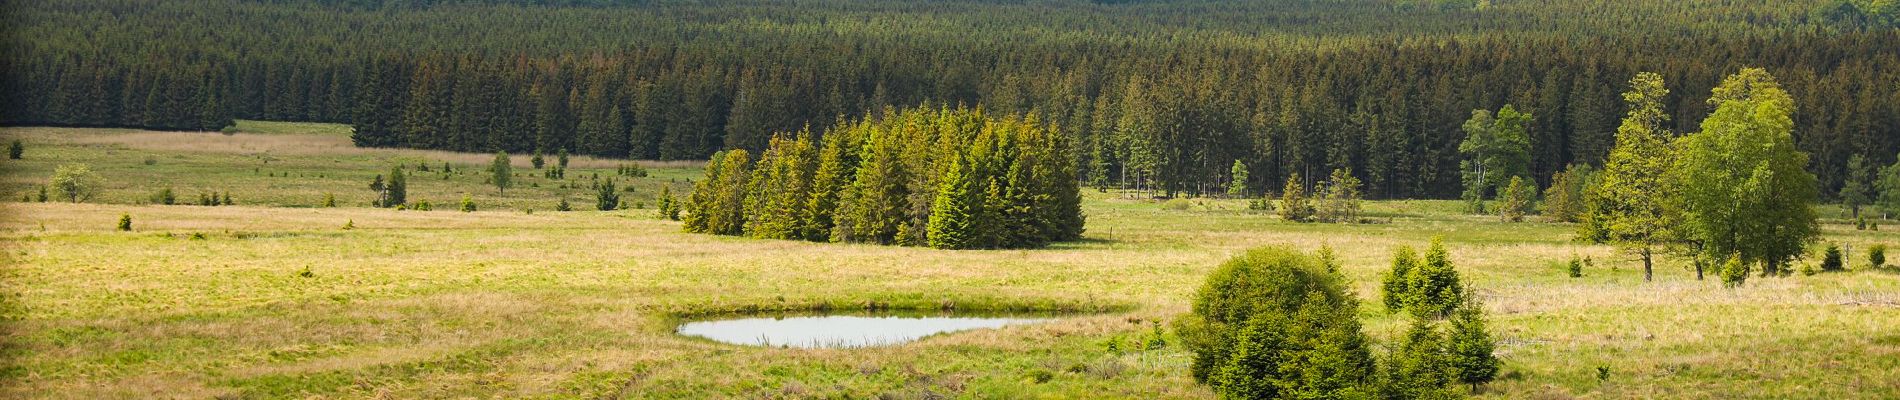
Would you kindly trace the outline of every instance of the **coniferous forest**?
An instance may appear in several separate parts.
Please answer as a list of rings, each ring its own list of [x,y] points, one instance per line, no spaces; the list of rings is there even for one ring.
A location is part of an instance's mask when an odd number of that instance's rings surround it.
[[[1310,180],[1341,168],[1362,179],[1369,198],[1453,198],[1461,195],[1461,127],[1473,110],[1497,110],[1508,104],[1528,116],[1529,173],[1540,187],[1573,165],[1602,165],[1625,107],[1619,94],[1637,71],[1657,71],[1668,83],[1669,131],[1689,132],[1712,111],[1706,96],[1724,75],[1759,66],[1778,77],[1797,104],[1795,138],[1824,194],[1838,193],[1854,156],[1874,165],[1891,164],[1900,144],[1900,29],[1895,30],[1896,1],[1806,0],[1785,2],[1506,0],[1162,1],[748,1],[705,3],[661,1],[22,1],[5,3],[6,49],[0,123],[216,131],[237,118],[351,123],[359,146],[578,154],[641,159],[704,159],[726,148],[771,153],[772,134],[808,128],[816,135],[886,108],[981,107],[997,115],[1029,115],[1066,141],[1077,179],[1087,184],[1153,190],[1158,196],[1227,194],[1236,160],[1248,166],[1242,192],[1267,193],[1295,174]]]

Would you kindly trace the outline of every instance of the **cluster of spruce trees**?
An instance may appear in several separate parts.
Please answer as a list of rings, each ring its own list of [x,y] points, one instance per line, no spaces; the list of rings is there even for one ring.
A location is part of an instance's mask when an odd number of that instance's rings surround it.
[[[1393,274],[1405,275],[1395,292],[1389,275],[1385,304],[1411,311],[1411,325],[1402,336],[1384,346],[1388,350],[1375,356],[1373,339],[1364,332],[1358,314],[1359,300],[1347,288],[1349,281],[1339,271],[1339,263],[1328,247],[1310,255],[1282,248],[1260,248],[1235,257],[1214,270],[1194,300],[1191,313],[1175,321],[1176,330],[1193,357],[1190,369],[1196,381],[1210,386],[1222,398],[1247,399],[1306,398],[1433,399],[1458,398],[1463,394],[1455,385],[1468,385],[1473,389],[1496,378],[1502,364],[1494,353],[1496,345],[1476,296],[1463,292],[1442,244],[1436,241],[1422,264],[1408,248],[1400,250]]]
[[[1029,248],[1078,239],[1084,229],[1077,181],[1066,138],[1032,117],[998,117],[978,109],[960,108],[893,110],[816,135],[808,130],[775,135],[755,161],[747,150],[735,149],[715,154],[702,179],[683,203],[685,231],[779,239],[875,243],[950,249]]]
[[[1507,102],[1536,117],[1526,122],[1529,186],[1549,186],[1548,176],[1573,164],[1603,165],[1625,106],[1617,96],[1625,79],[1638,71],[1657,71],[1669,80],[1669,129],[1692,132],[1711,110],[1703,101],[1722,76],[1747,65],[1767,67],[1804,107],[1795,116],[1796,144],[1815,161],[1808,168],[1830,196],[1842,186],[1854,153],[1886,166],[1900,150],[1900,99],[1890,95],[1900,76],[1900,36],[1890,1],[1564,0],[1521,2],[1344,0],[1319,2],[1139,1],[962,2],[821,0],[805,2],[377,1],[26,1],[8,3],[9,57],[0,60],[0,123],[214,130],[235,118],[352,122],[359,145],[521,153],[561,151],[628,158],[701,159],[723,148],[763,151],[771,134],[884,108],[933,102],[979,104],[994,112],[1036,114],[1068,134],[1079,178],[1096,185],[1153,189],[1167,195],[1220,193],[1232,179],[1259,194],[1298,173],[1308,188],[1342,167],[1364,180],[1367,198],[1456,198],[1461,192],[1461,126],[1472,109],[1495,110]],[[1227,173],[1235,160],[1252,167],[1244,180]]]

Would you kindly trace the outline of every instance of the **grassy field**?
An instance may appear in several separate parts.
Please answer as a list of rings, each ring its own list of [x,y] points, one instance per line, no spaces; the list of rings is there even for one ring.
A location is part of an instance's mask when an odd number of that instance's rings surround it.
[[[1826,239],[1850,245],[1855,272],[1755,279],[1739,290],[1700,280],[1679,260],[1666,258],[1652,283],[1642,282],[1639,263],[1609,247],[1572,243],[1571,226],[1456,215],[1453,201],[1369,202],[1380,225],[1293,224],[1246,210],[1242,201],[1190,201],[1185,209],[1088,191],[1088,240],[1040,250],[960,251],[760,240],[687,234],[647,210],[551,212],[561,195],[591,211],[590,174],[611,175],[622,161],[577,158],[566,181],[545,180],[517,156],[520,186],[501,196],[477,171],[490,155],[353,148],[337,125],[244,122],[236,135],[66,128],[6,128],[0,138],[26,141],[27,159],[4,161],[0,190],[15,200],[44,182],[59,163],[86,163],[106,178],[106,188],[93,204],[0,203],[0,233],[6,252],[0,275],[0,398],[725,398],[732,397],[1211,398],[1187,376],[1187,353],[1175,346],[1143,351],[1117,350],[1182,312],[1207,272],[1234,253],[1259,245],[1334,246],[1365,303],[1360,314],[1376,339],[1391,340],[1404,320],[1374,307],[1377,281],[1397,245],[1422,246],[1443,235],[1464,278],[1485,300],[1506,367],[1481,396],[1498,398],[1900,398],[1900,274],[1864,270],[1866,245],[1900,242],[1900,224],[1875,233],[1828,220]],[[935,337],[902,346],[852,350],[793,350],[731,346],[671,334],[681,316],[760,309],[862,308],[868,305],[899,308],[1019,309],[1083,311],[1057,322]],[[443,205],[429,212],[368,208],[370,179],[395,163],[439,165],[446,160],[466,174],[417,173],[409,196]],[[646,201],[663,184],[682,192],[695,166],[652,164],[653,177],[636,180],[629,201]],[[151,191],[168,186],[190,199],[199,191],[230,191],[240,205],[220,207],[144,205]],[[1568,278],[1556,263],[1577,254],[1598,261],[1582,278]],[[483,212],[446,211],[464,194],[472,195]],[[343,208],[313,208],[325,193],[336,194]],[[134,218],[133,232],[113,231],[121,214]]]

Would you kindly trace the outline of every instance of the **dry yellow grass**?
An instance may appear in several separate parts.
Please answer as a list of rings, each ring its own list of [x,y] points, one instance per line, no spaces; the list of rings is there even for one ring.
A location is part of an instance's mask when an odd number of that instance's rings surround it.
[[[1493,218],[1444,214],[1449,202],[1373,202],[1370,211],[1389,225],[1292,225],[1225,201],[1187,210],[1164,210],[1158,203],[1088,193],[1089,240],[1041,250],[964,251],[757,240],[678,233],[677,223],[652,219],[649,212],[425,212],[362,208],[205,207],[114,204],[0,203],[0,242],[7,252],[0,282],[0,316],[4,316],[0,398],[242,397],[259,398],[710,398],[748,397],[1203,398],[1212,395],[1186,376],[1187,355],[1179,349],[1110,352],[1106,343],[1130,340],[1181,313],[1207,272],[1230,255],[1260,245],[1338,248],[1347,275],[1367,305],[1360,314],[1376,339],[1392,338],[1404,321],[1376,308],[1376,284],[1397,245],[1422,247],[1434,236],[1445,236],[1460,273],[1486,300],[1507,375],[1482,395],[1497,398],[1877,398],[1900,396],[1900,275],[1866,271],[1751,280],[1747,287],[1727,290],[1673,260],[1659,267],[1656,282],[1644,283],[1634,260],[1608,247],[1572,243],[1565,224],[1501,224]],[[678,315],[748,309],[850,308],[873,302],[904,306],[1021,307],[1113,310],[1045,324],[947,335],[900,346],[856,350],[787,350],[730,346],[670,334]],[[1863,248],[1897,236],[1830,226],[1827,239]],[[1549,262],[1590,255],[1598,265],[1574,280]],[[286,163],[317,163],[334,154],[284,155]],[[134,232],[112,231],[121,214],[134,218]],[[101,169],[108,177],[138,167],[135,163]],[[373,159],[392,150],[353,150]],[[1610,379],[1598,381],[1597,367],[1609,368]]]

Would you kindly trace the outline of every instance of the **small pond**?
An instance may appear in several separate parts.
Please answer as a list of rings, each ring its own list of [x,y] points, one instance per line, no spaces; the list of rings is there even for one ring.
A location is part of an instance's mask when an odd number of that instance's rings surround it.
[[[676,333],[732,344],[773,347],[808,348],[855,348],[902,344],[934,335],[961,331],[1048,322],[1056,319],[1054,314],[1010,314],[1006,315],[957,313],[923,314],[879,314],[743,316],[685,322],[677,328]]]

